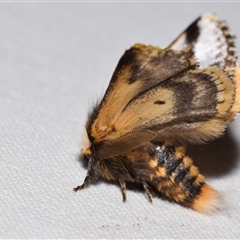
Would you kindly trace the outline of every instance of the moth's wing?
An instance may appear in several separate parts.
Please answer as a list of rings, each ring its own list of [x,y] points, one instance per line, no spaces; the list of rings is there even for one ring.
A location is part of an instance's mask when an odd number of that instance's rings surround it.
[[[87,126],[87,131],[91,142],[94,142],[96,156],[103,158],[120,154],[153,140],[183,140],[193,142],[199,142],[214,139],[222,134],[227,124],[235,118],[240,106],[240,87],[240,71],[236,61],[236,54],[233,37],[229,33],[226,24],[218,20],[214,14],[205,14],[199,18],[182,33],[166,50],[138,44],[126,52],[120,60],[111,80],[102,102],[97,106],[90,116]],[[195,57],[199,63],[199,70],[188,70],[196,68]]]
[[[195,143],[198,142],[208,141],[220,136],[224,131],[227,124],[225,120],[234,103],[235,88],[231,78],[226,75],[223,71],[216,67],[211,67],[203,69],[191,70],[186,73],[177,75],[158,84],[132,99],[123,110],[116,120],[113,121],[114,131],[107,135],[98,143],[96,143],[95,155],[100,158],[106,158],[122,154],[139,146],[146,144],[150,141],[182,141]]]
[[[233,78],[232,78],[235,85],[235,96],[234,103],[231,109],[225,119],[226,123],[230,123],[234,121],[236,118],[240,110],[240,68],[238,63],[234,71]]]
[[[236,64],[236,50],[234,41],[234,37],[230,33],[228,27],[225,22],[219,20],[216,15],[210,13],[206,13],[197,19],[176,39],[168,47],[174,50],[180,50],[186,48],[186,47],[191,48],[196,58],[200,65],[199,67],[203,68],[211,66],[217,66],[221,69],[230,73],[234,71]]]
[[[119,137],[109,141],[109,140],[102,141],[100,142],[96,142],[91,145],[91,151],[94,156],[100,159],[104,159],[113,157],[118,155],[125,154],[126,154],[127,151],[135,149],[143,145],[148,143],[153,140],[157,137],[157,134],[151,131],[147,130],[141,130],[139,131],[135,131],[127,133]]]
[[[170,49],[164,50],[156,47],[139,44],[135,44],[133,47],[126,51],[120,60],[116,68],[105,94],[100,104],[96,106],[92,113],[89,115],[89,119],[86,126],[89,138],[91,142],[96,141],[101,141],[105,136],[109,135],[115,131],[114,124],[130,101],[140,94],[171,77],[181,72],[185,72],[196,67],[194,58],[192,56],[192,52],[188,50],[178,51],[174,51]]]
[[[229,29],[227,25],[224,21],[219,20],[217,16],[211,13],[206,13],[197,19],[182,33],[169,45],[169,48],[176,50],[180,50],[186,48],[190,48],[193,52],[196,59],[199,63],[201,69],[202,68],[212,66],[217,66],[224,71],[230,76],[234,84],[236,89],[235,100],[232,108],[230,111],[228,116],[226,116],[226,122],[232,122],[235,118],[240,109],[240,69],[237,63],[237,54],[235,44],[235,39],[230,33]]]
[[[160,83],[152,88],[144,92],[131,100],[119,116],[113,123],[115,131],[104,137],[102,144],[102,150],[110,146],[114,146],[114,148],[118,154],[123,153],[123,150],[116,150],[125,140],[131,147],[126,147],[124,151],[131,150],[132,146],[136,143],[136,147],[155,139],[159,141],[174,141],[201,142],[211,140],[221,135],[225,129],[226,125],[225,118],[229,113],[234,101],[234,94],[235,90],[231,79],[222,71],[216,67],[210,67],[205,69],[191,70],[184,74],[180,74]],[[144,136],[138,135],[141,132],[150,132]]]

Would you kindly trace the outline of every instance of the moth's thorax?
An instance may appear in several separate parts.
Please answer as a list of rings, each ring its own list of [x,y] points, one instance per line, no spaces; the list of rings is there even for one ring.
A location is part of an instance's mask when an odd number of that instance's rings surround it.
[[[121,179],[125,181],[131,182],[135,182],[150,181],[150,176],[153,171],[152,163],[156,161],[156,153],[153,145],[149,144],[146,146],[142,146],[130,151],[120,155],[105,159],[101,159],[99,162],[100,170],[101,177],[107,180],[117,180]]]

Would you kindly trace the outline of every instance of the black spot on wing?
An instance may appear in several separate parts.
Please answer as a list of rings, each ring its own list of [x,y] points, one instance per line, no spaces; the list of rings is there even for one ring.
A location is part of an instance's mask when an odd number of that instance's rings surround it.
[[[159,100],[158,100],[154,102],[154,104],[158,104],[161,105],[165,104],[165,101]]]

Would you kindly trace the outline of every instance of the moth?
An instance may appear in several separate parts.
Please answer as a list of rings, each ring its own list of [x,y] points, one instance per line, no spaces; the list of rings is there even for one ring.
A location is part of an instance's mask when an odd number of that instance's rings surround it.
[[[185,155],[185,147],[186,143],[197,144],[204,143],[222,136],[226,127],[235,119],[240,108],[240,70],[238,64],[234,38],[230,33],[228,27],[225,22],[219,20],[217,16],[211,13],[206,13],[198,18],[174,41],[166,48],[162,49],[151,45],[136,44],[125,52],[118,63],[102,100],[90,111],[86,125],[86,130],[89,141],[89,145],[81,151],[82,156],[88,160],[88,170],[87,175],[82,185],[73,189],[77,191],[83,189],[100,178],[110,181],[119,182],[122,194],[123,201],[126,201],[126,183],[130,182],[142,185],[150,201],[155,191],[160,192],[165,198],[200,212],[211,212],[218,208],[220,200],[218,192],[206,183],[189,156]]]

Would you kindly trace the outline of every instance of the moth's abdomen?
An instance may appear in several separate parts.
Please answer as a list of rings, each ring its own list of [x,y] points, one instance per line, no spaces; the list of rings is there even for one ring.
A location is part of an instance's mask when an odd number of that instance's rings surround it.
[[[219,207],[219,197],[217,192],[211,187],[204,182],[204,177],[199,173],[198,168],[193,165],[191,159],[185,155],[184,149],[181,147],[176,147],[165,145],[163,145],[157,148],[157,163],[156,170],[152,177],[152,183],[154,187],[168,198],[173,200],[183,205],[191,208],[200,212],[209,212],[213,211]]]

